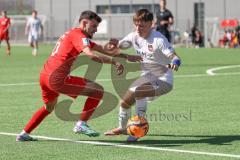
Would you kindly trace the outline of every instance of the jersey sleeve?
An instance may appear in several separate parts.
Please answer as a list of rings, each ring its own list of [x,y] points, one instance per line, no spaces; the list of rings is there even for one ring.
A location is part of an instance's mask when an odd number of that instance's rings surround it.
[[[158,40],[158,45],[161,52],[168,57],[172,55],[174,52],[174,48],[172,46],[165,37],[162,38]]]
[[[123,41],[127,41],[133,43],[133,33],[131,33],[129,34],[119,41],[119,44],[123,42]]]
[[[171,12],[171,11],[168,10],[169,18],[173,18],[173,16]]]
[[[8,18],[8,25],[11,25],[11,20],[12,19]]]
[[[77,49],[78,52],[82,52],[83,49],[87,47],[92,48],[95,44],[95,43],[91,41],[88,37],[82,34],[75,34],[70,38],[72,38],[72,42],[73,46]]]
[[[93,48],[96,44],[96,43],[90,40],[90,48]]]
[[[29,27],[31,22],[31,19],[29,17],[27,20],[26,26]]]
[[[133,33],[131,33],[129,34],[119,41],[119,46],[121,46],[121,48],[125,49],[126,47],[126,49],[132,46],[133,42]]]

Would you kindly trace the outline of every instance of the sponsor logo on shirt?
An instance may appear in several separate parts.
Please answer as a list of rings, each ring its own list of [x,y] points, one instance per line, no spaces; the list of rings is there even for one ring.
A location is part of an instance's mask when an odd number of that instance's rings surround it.
[[[88,38],[82,38],[83,45],[87,46],[88,44],[89,46],[90,42]]]

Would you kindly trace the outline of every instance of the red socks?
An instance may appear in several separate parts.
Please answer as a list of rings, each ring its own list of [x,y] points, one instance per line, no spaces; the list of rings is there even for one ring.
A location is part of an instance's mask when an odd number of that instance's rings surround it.
[[[101,92],[96,92],[94,93],[90,96],[88,97],[86,101],[83,109],[81,115],[80,119],[81,121],[85,121],[89,120],[93,113],[97,107],[99,103],[103,96],[103,93]]]
[[[97,107],[99,103],[103,96],[103,92],[94,92],[92,95],[87,98],[86,102],[82,111],[82,113],[80,119],[82,121],[86,121],[90,118]],[[30,134],[34,128],[35,129],[44,119],[44,118],[50,114],[45,108],[44,106],[37,111],[35,113],[29,121],[25,127],[24,130],[26,133]]]
[[[25,125],[24,131],[29,134],[34,129],[40,124],[47,115],[49,115],[49,113],[45,108],[44,106],[42,107],[37,111],[35,113],[30,120],[26,126]]]

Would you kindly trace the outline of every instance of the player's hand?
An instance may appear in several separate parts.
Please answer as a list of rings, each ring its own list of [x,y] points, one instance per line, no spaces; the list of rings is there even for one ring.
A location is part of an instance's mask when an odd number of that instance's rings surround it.
[[[166,67],[171,69],[175,71],[178,71],[179,67],[178,65],[174,64],[169,64],[167,65],[166,66]]]
[[[161,21],[160,22],[161,27],[162,26],[168,23],[164,20],[163,20]]]
[[[112,38],[109,40],[110,45],[111,43],[112,45],[117,47],[118,46],[119,40]]]
[[[124,69],[123,65],[121,63],[117,62],[114,63],[116,69],[117,75],[121,75],[123,73]]]
[[[118,40],[116,39],[112,39],[114,38],[110,39],[109,41],[105,46],[106,49],[109,50],[113,50],[119,47],[117,47],[118,45]]]
[[[118,42],[118,40],[114,39],[110,39],[110,41],[106,44],[104,46],[104,50],[113,55],[119,55],[120,54],[120,50],[117,46]]]
[[[133,62],[138,62],[142,61],[142,57],[137,55],[128,55],[127,58],[128,61]]]

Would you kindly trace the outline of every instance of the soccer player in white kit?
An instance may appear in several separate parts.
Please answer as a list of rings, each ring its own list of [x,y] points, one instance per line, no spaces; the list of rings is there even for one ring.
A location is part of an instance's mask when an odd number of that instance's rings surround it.
[[[25,29],[25,34],[28,35],[28,40],[30,44],[30,45],[32,48],[32,53],[35,57],[37,55],[38,51],[38,43],[40,35],[43,33],[43,26],[41,21],[37,16],[37,12],[38,11],[34,10],[32,12],[32,17],[28,19]]]
[[[146,9],[140,9],[134,14],[133,20],[135,27],[135,32],[130,33],[126,37],[119,41],[114,38],[111,43],[118,47],[122,49],[132,46],[137,54],[142,57],[141,66],[142,74],[129,88],[124,95],[120,105],[119,116],[119,127],[106,132],[105,131],[105,135],[110,136],[115,135],[126,134],[126,130],[127,122],[131,115],[131,106],[136,102],[136,115],[145,117],[147,109],[147,101],[149,97],[153,99],[160,96],[165,94],[171,91],[173,87],[173,70],[177,71],[181,63],[181,59],[179,57],[175,52],[173,48],[166,38],[161,33],[156,31],[152,28],[153,18],[153,14]],[[133,141],[137,141],[137,137],[129,136],[127,141],[131,142]]]

